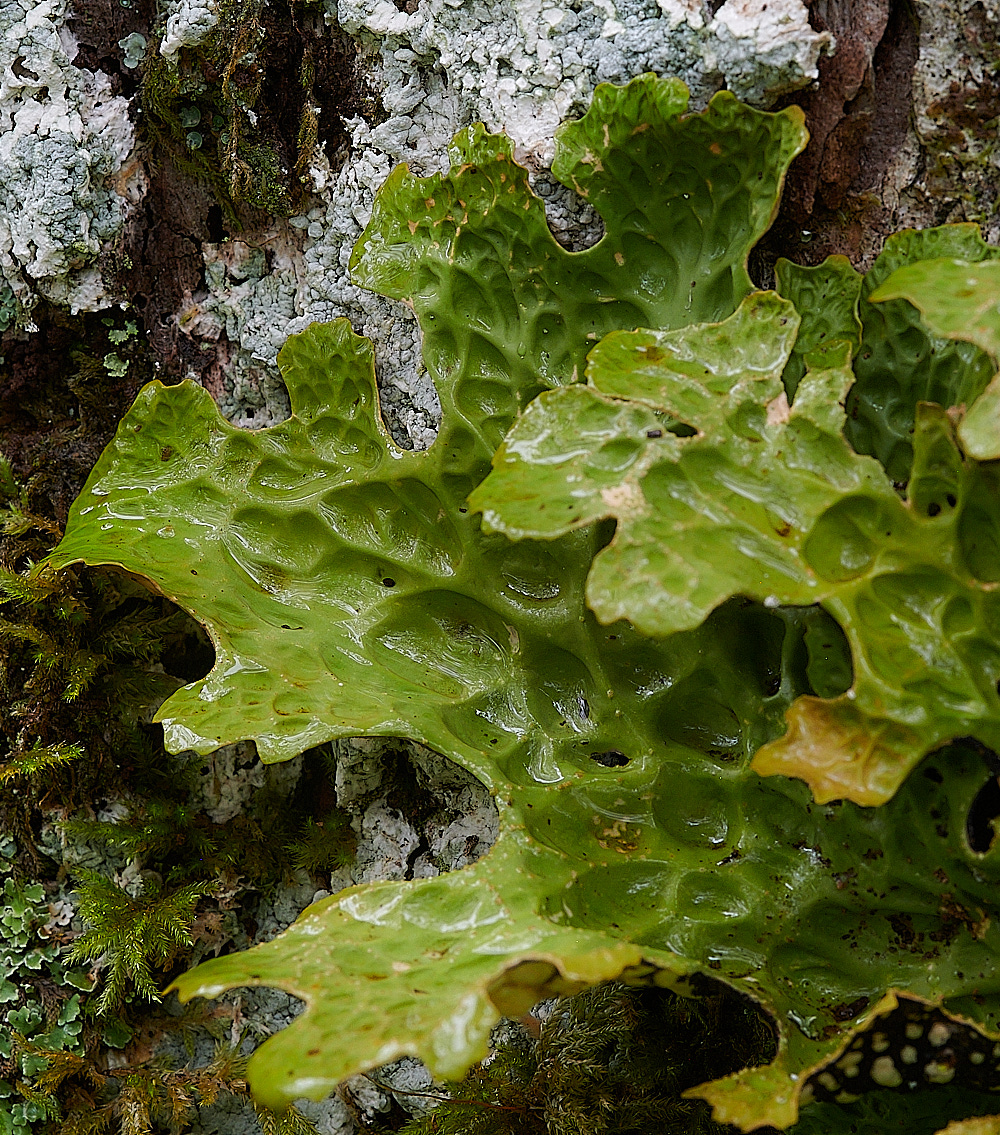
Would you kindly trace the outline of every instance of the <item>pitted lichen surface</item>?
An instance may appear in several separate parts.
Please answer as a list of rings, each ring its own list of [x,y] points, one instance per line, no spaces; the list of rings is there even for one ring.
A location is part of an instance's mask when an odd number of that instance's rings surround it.
[[[884,282],[872,298],[889,302],[907,300],[920,311],[924,321],[935,334],[964,347],[967,352],[977,347],[988,355],[994,370],[1000,355],[1000,261],[986,258],[973,262],[952,257],[923,260],[903,265]],[[979,384],[954,393],[955,411],[961,419],[957,433],[966,451],[981,461],[1000,459],[1000,379],[995,375],[989,385],[979,394]],[[967,396],[959,402],[961,393]]]
[[[259,983],[280,985],[310,1003],[306,1015],[256,1056],[257,1090],[271,1103],[324,1092],[352,1071],[412,1051],[447,1075],[482,1053],[497,1012],[519,1013],[541,996],[623,973],[666,981],[696,969],[723,977],[763,1001],[786,1026],[777,1064],[708,1092],[725,1116],[791,1121],[797,1089],[789,1079],[829,1058],[887,988],[899,986],[993,1024],[991,1012],[971,999],[991,992],[990,860],[967,849],[963,819],[988,773],[980,757],[963,750],[946,755],[881,809],[816,806],[802,784],[754,775],[747,763],[761,743],[777,735],[790,698],[810,691],[831,631],[819,613],[730,603],[697,630],[662,640],[644,638],[623,622],[601,629],[581,602],[586,563],[602,542],[594,530],[537,546],[484,536],[442,487],[438,451],[410,455],[388,449],[377,424],[367,348],[341,323],[291,341],[282,360],[296,412],[290,423],[253,435],[226,426],[205,393],[190,387],[150,388],[120,431],[117,453],[59,557],[78,558],[86,538],[117,541],[112,560],[148,576],[208,623],[220,652],[214,674],[169,702],[164,712],[172,747],[213,748],[221,737],[255,734],[266,758],[275,760],[336,733],[403,733],[429,742],[494,786],[501,809],[501,835],[493,852],[471,868],[432,880],[352,889],[317,905],[277,942],[203,966],[180,983],[185,994]],[[912,938],[898,934],[899,917],[915,928]]]
[[[901,500],[878,461],[856,453],[843,437],[845,396],[854,379],[845,341],[804,356],[814,366],[799,383],[790,407],[781,380],[799,321],[792,304],[770,293],[758,293],[725,322],[673,331],[610,334],[589,356],[588,383],[544,394],[524,414],[494,458],[494,471],[469,498],[491,528],[516,537],[551,537],[612,516],[619,522],[613,542],[597,556],[587,586],[588,603],[603,623],[624,617],[648,633],[661,635],[697,626],[725,599],[742,594],[768,605],[824,603],[850,641],[855,676],[852,687],[837,698],[804,697],[790,708],[788,734],[759,751],[753,766],[762,774],[782,773],[806,779],[819,802],[845,797],[870,806],[887,800],[922,757],[953,738],[972,736],[993,749],[1000,748],[998,611],[995,598],[996,471],[962,455],[946,411],[926,402],[918,406],[907,500]],[[663,426],[678,420],[695,431],[679,438]]]
[[[877,457],[893,481],[906,482],[913,458],[912,433],[917,403],[925,400],[949,408],[973,401],[983,390],[995,372],[984,352],[971,342],[955,342],[923,322],[918,311],[902,298],[871,302],[871,296],[894,272],[907,265],[949,257],[975,263],[995,261],[999,250],[985,243],[976,224],[953,224],[921,231],[905,230],[889,238],[880,256],[862,278],[843,257],[832,257],[816,268],[803,268],[785,261],[778,261],[778,291],[798,305],[807,341],[826,333],[825,341],[841,338],[857,344],[860,326],[860,342],[852,362],[856,380],[846,403],[845,435],[856,451]],[[857,295],[857,310],[851,310],[851,295]],[[793,356],[792,365],[801,371]]]
[[[771,218],[784,169],[803,139],[795,115],[760,116],[721,96],[706,115],[683,119],[680,86],[647,78],[619,91],[604,89],[592,114],[562,133],[556,169],[600,205],[608,235],[591,251],[571,255],[546,238],[543,216],[501,141],[473,133],[460,140],[451,176],[420,181],[398,172],[387,186],[355,263],[368,282],[414,303],[443,403],[443,433],[427,452],[397,450],[380,423],[369,346],[340,321],[291,338],[280,359],[294,414],[287,423],[253,433],[230,427],[201,388],[147,386],[81,495],[53,563],[114,563],[148,579],[207,625],[218,655],[210,676],[177,692],[160,710],[170,748],[208,752],[225,742],[253,736],[265,761],[282,760],[333,736],[398,735],[420,740],[469,769],[496,793],[501,832],[490,854],[472,866],[437,878],[355,887],[317,903],[279,940],[202,965],[177,983],[184,998],[243,985],[276,985],[306,1000],[306,1013],[255,1053],[250,1071],[257,1096],[272,1106],[329,1092],[344,1076],[411,1052],[448,1076],[482,1056],[498,1013],[520,1014],[539,998],[617,976],[675,986],[696,971],[720,977],[770,1009],[780,1034],[776,1062],[700,1089],[722,1118],[746,1127],[793,1123],[807,1073],[834,1058],[892,988],[935,1002],[997,1033],[996,929],[989,916],[998,852],[970,850],[965,817],[991,772],[976,751],[956,747],[926,762],[883,808],[817,804],[801,782],[752,772],[753,754],[783,733],[785,712],[797,696],[838,697],[851,679],[837,625],[817,607],[768,607],[739,598],[722,604],[698,627],[654,638],[621,621],[601,626],[585,604],[586,573],[611,534],[601,523],[542,542],[486,534],[465,500],[519,409],[540,391],[580,379],[587,350],[610,330],[725,320],[750,293],[744,255]],[[777,384],[794,335],[794,312],[779,299],[751,297],[736,318],[785,318],[759,382]],[[876,483],[877,464],[844,450],[843,473]],[[641,408],[658,440],[673,447],[672,417]],[[845,378],[834,366],[818,380],[832,389]],[[830,432],[835,412],[813,415]]]
[[[683,116],[688,96],[683,83],[646,76],[622,88],[599,86],[588,115],[558,131],[553,173],[595,207],[605,221],[606,237],[585,252],[569,253],[550,235],[542,201],[529,191],[526,171],[512,161],[509,141],[474,130],[460,133],[452,149],[453,168],[449,175],[415,179],[403,165],[396,168],[377,198],[371,220],[350,262],[356,283],[412,304],[422,326],[424,359],[442,398],[443,420],[437,443],[471,474],[462,485],[467,493],[480,478],[479,464],[468,465],[470,453],[487,462],[524,403],[542,389],[580,380],[587,352],[610,330],[642,326],[673,327],[728,315],[752,287],[746,268],[747,254],[771,222],[787,165],[806,141],[797,107],[778,115],[754,113],[723,92],[702,115]]]

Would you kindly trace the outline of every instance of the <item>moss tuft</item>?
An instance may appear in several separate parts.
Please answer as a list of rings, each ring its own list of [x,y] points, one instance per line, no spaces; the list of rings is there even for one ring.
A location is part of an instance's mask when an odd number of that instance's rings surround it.
[[[704,997],[686,998],[661,990],[632,988],[611,982],[557,1003],[542,1022],[527,1017],[528,1031],[501,1027],[490,1059],[473,1069],[466,1079],[428,1097],[442,1101],[421,1118],[401,1128],[405,1135],[721,1135],[730,1129],[712,1121],[707,1103],[681,1098],[686,1088],[774,1057],[774,1036],[764,1016],[745,999],[722,986],[706,985]]]
[[[346,149],[348,137],[344,119],[366,108],[378,117],[379,101],[357,75],[353,46],[325,27],[320,12],[294,0],[221,0],[218,24],[199,47],[183,47],[169,60],[158,52],[163,26],[154,33],[142,67],[142,101],[147,140],[154,154],[167,153],[181,172],[208,185],[223,211],[230,231],[239,231],[246,222],[246,208],[282,218],[302,210],[312,185],[308,170],[321,146],[332,161]]]

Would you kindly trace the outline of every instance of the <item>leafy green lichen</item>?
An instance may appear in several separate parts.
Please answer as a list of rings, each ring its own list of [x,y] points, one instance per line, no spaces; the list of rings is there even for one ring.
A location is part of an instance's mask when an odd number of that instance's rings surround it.
[[[906,502],[901,500],[878,462],[853,452],[843,435],[843,400],[854,378],[842,339],[807,356],[810,363],[790,406],[781,379],[799,323],[793,306],[770,293],[749,297],[730,320],[673,332],[633,332],[609,336],[589,355],[588,383],[540,396],[520,420],[494,458],[494,471],[469,500],[490,526],[516,537],[550,537],[613,515],[619,521],[614,541],[596,557],[588,582],[588,603],[604,623],[623,617],[649,633],[665,634],[699,625],[722,601],[740,593],[769,605],[822,603],[842,627],[850,643],[855,681],[839,698],[804,697],[791,706],[787,736],[762,748],[753,763],[758,772],[803,776],[820,802],[846,797],[867,805],[887,800],[921,757],[954,738],[970,736],[1000,750],[993,580],[989,554],[978,543],[997,496],[992,468],[963,457],[944,409],[921,402],[912,439],[914,455]],[[693,436],[677,437],[659,427],[665,415],[692,428]]]
[[[816,268],[808,269],[783,261],[777,267],[780,293],[795,301],[798,289],[806,287],[799,310],[804,319],[804,338],[826,333],[827,340],[844,339],[858,345],[851,361],[856,380],[847,397],[845,435],[856,451],[877,457],[893,482],[906,483],[912,462],[912,434],[918,402],[934,402],[948,409],[976,399],[994,374],[986,354],[971,343],[951,341],[925,324],[916,310],[903,299],[872,301],[872,295],[898,269],[906,265],[948,257],[974,262],[994,260],[999,251],[985,243],[976,224],[956,224],[920,231],[906,230],[889,237],[872,267],[862,278],[842,257],[832,257]]]
[[[972,848],[965,821],[993,769],[982,747],[956,742],[903,778],[924,750],[874,765],[872,800],[819,804],[800,781],[755,773],[750,761],[782,738],[789,707],[839,701],[867,663],[861,627],[835,621],[853,596],[868,614],[866,566],[835,556],[840,530],[904,575],[915,543],[978,615],[992,611],[990,595],[948,561],[957,504],[989,494],[990,471],[962,463],[943,413],[922,412],[911,504],[902,504],[878,463],[851,450],[840,434],[850,343],[828,346],[822,329],[802,337],[799,384],[791,407],[780,380],[797,335],[795,308],[775,296],[752,296],[745,257],[773,216],[785,168],[805,140],[797,112],[761,115],[720,94],[704,114],[687,116],[681,84],[645,77],[623,88],[600,87],[589,115],[559,132],[555,172],[601,211],[607,235],[586,253],[568,253],[553,240],[507,142],[474,129],[458,137],[450,174],[421,180],[397,169],[383,190],[353,260],[357,280],[414,305],[444,412],[441,434],[428,452],[401,452],[379,419],[370,347],[340,321],[291,338],[279,359],[294,410],[290,421],[252,434],[225,423],[206,392],[189,384],[146,387],[86,486],[51,564],[114,563],[147,578],[207,626],[217,652],[211,675],[176,692],[160,711],[170,748],[203,752],[251,736],[265,761],[284,760],[332,736],[411,736],[470,769],[495,793],[502,829],[493,851],[473,866],[439,878],[353,887],[314,905],[278,940],[208,962],[176,983],[184,998],[250,984],[276,984],[306,1001],[306,1013],[253,1056],[248,1072],[259,1098],[271,1106],[326,1093],[344,1076],[410,1052],[451,1078],[483,1054],[496,1017],[610,978],[686,989],[693,973],[711,974],[760,1002],[778,1025],[775,1060],[696,1089],[724,1120],[749,1128],[794,1123],[805,1083],[903,991],[1000,1036],[994,972],[996,847]],[[605,518],[643,511],[626,471],[658,468],[657,508],[701,500],[725,519],[719,531],[698,523],[689,547],[715,543],[708,590],[644,616],[601,624],[584,601],[591,561],[615,554]],[[487,533],[466,502],[507,430],[503,461],[548,403],[584,410],[556,460],[535,445],[546,487],[565,496],[566,477],[545,477],[565,457],[580,491],[542,542]],[[641,346],[653,385],[669,370],[673,386],[636,403],[633,388],[604,394],[577,384],[599,339],[595,360]],[[788,509],[834,518],[855,500],[875,502],[872,531],[855,540],[853,512],[810,552],[805,528],[781,551]],[[988,694],[973,684],[982,715],[947,702],[948,723],[926,747],[954,738],[953,720],[992,728]],[[873,588],[888,615],[890,652],[911,649],[893,620],[910,609]],[[956,700],[970,696],[947,655],[933,675]],[[891,657],[869,679],[875,700],[900,679]],[[687,532],[670,532],[660,564],[681,562]],[[493,494],[490,517],[524,506],[518,491]],[[846,283],[830,323],[857,325]],[[695,492],[670,477],[687,453]],[[913,728],[886,710],[894,744]],[[655,570],[639,605],[657,607]]]
[[[925,323],[933,333],[967,348],[971,344],[987,354],[995,371],[1000,352],[1000,262],[987,259],[977,262],[953,258],[935,258],[904,265],[885,281],[871,299],[885,302],[908,300],[919,309]],[[978,460],[996,460],[1000,455],[1000,381],[995,375],[987,388],[980,393],[977,388],[950,392],[959,422],[957,432],[966,453]]]

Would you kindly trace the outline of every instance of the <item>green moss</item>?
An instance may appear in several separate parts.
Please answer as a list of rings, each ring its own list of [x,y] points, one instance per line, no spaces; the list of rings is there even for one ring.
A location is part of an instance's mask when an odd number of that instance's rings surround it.
[[[198,48],[181,48],[174,59],[166,59],[157,51],[164,25],[156,30],[142,69],[142,100],[148,139],[155,151],[168,152],[181,173],[205,183],[215,195],[231,228],[240,229],[243,206],[274,216],[288,216],[300,208],[309,189],[308,168],[319,141],[316,85],[318,81],[313,40],[298,28],[299,15],[287,4],[267,5],[261,0],[222,0],[218,24]]]
[[[47,1131],[58,1131],[59,1135],[104,1135],[112,1131],[119,1135],[152,1135],[152,1131],[182,1132],[201,1107],[213,1104],[223,1095],[247,1096],[246,1059],[235,1045],[220,1043],[212,1060],[199,1068],[170,1069],[151,1065],[120,1065],[109,1075],[81,1053],[54,1050],[19,1036],[17,1046],[22,1058],[34,1062],[38,1067],[34,1087],[22,1085],[27,1105],[39,1119],[62,1120],[57,1128],[50,1124]],[[262,1135],[312,1135],[316,1128],[294,1107],[281,1116],[255,1106]],[[27,1135],[31,1128],[9,1128],[13,1135]],[[0,1110],[0,1134],[8,1133]],[[71,1100],[65,1110],[58,1105],[59,1098]]]
[[[32,565],[59,537],[61,526],[45,514],[39,474],[23,483],[0,455],[0,833],[0,850],[0,1135],[89,1135],[109,1131],[145,1135],[162,1123],[179,1125],[223,1092],[246,1096],[243,1055],[223,1049],[207,1067],[174,1069],[155,1061],[125,1066],[112,1078],[102,1071],[104,1051],[129,1048],[140,1030],[190,1027],[193,1019],[151,1021],[145,1001],[156,1000],[171,968],[189,964],[194,934],[226,940],[225,910],[207,897],[201,925],[193,925],[197,903],[221,882],[230,897],[251,888],[271,889],[301,865],[316,870],[351,853],[350,834],[340,813],[329,809],[307,820],[308,805],[333,768],[329,759],[308,759],[302,793],[288,800],[274,790],[262,789],[251,811],[223,825],[214,823],[189,804],[199,766],[165,755],[157,732],[139,723],[147,708],[179,683],[160,669],[196,670],[203,640],[185,616],[126,577],[95,570],[52,575]],[[81,840],[138,861],[147,869],[141,894],[133,896],[104,875],[79,871],[78,912],[87,926],[69,951],[61,945],[73,936],[62,926],[48,926],[57,870],[34,845],[43,817],[56,807],[71,817],[62,830],[77,849]],[[259,1108],[261,1129],[280,1135],[301,1135],[314,1129],[297,1111],[280,1118]],[[129,809],[117,822],[88,819],[93,804],[110,796]],[[100,962],[101,988],[91,994],[93,982],[77,961]],[[126,325],[120,342],[135,337]]]
[[[666,991],[633,989],[611,982],[559,1002],[540,1025],[534,1017],[525,1019],[538,1032],[537,1039],[509,1027],[501,1031],[489,1060],[475,1067],[465,1080],[428,1095],[443,1101],[427,1115],[401,1128],[405,1135],[720,1135],[730,1129],[713,1121],[704,1101],[684,1099],[681,1092],[695,1084],[773,1058],[774,1037],[764,1017],[746,1000],[721,987],[707,988],[704,998],[682,998]]]
[[[78,913],[88,925],[84,934],[75,941],[70,956],[73,961],[104,961],[106,968],[102,992],[97,1002],[97,1012],[106,1013],[119,1008],[131,990],[147,1000],[158,1001],[160,981],[153,975],[172,962],[180,950],[193,944],[190,930],[198,900],[210,889],[207,884],[193,883],[167,893],[155,880],[145,879],[140,896],[133,896],[112,881],[94,872],[87,872],[78,890]]]
[[[157,38],[142,67],[142,104],[146,139],[153,152],[168,154],[182,175],[207,185],[223,209],[230,225],[235,228],[240,227],[228,180],[223,170],[220,148],[228,119],[219,87],[209,87],[198,64],[188,61],[188,52],[182,51],[180,63],[173,63],[159,55]],[[194,107],[202,120],[216,126],[202,135],[202,145],[195,149],[189,146],[184,118]]]
[[[163,601],[150,598],[137,584],[99,572],[55,575],[30,566],[17,571],[3,565],[3,559],[19,564],[15,549],[41,541],[50,522],[31,513],[30,496],[19,496],[0,524],[8,527],[7,539],[0,538],[0,742],[0,814],[27,849],[33,848],[31,812],[45,799],[51,805],[76,799],[119,777],[122,762],[145,764],[150,754],[148,737],[137,723],[142,711],[180,684],[154,668],[159,656],[190,629],[187,619]]]
[[[312,872],[326,872],[347,866],[352,861],[355,848],[354,840],[347,817],[342,813],[332,813],[324,820],[315,820],[310,816],[306,818],[300,838],[289,845],[288,850],[295,868]]]

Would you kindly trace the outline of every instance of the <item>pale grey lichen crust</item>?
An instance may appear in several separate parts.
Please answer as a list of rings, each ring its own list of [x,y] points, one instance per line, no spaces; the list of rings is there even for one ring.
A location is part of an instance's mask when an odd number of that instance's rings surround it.
[[[167,0],[163,7],[166,18],[165,31],[160,43],[159,50],[163,58],[172,59],[182,47],[195,47],[202,43],[218,23],[219,17],[217,0]]]
[[[5,0],[0,5],[0,274],[18,302],[20,323],[29,325],[29,313],[40,295],[74,311],[98,309],[112,302],[94,260],[121,232],[130,161],[135,141],[126,99],[112,94],[108,76],[73,66],[76,44],[66,26],[68,0]]]

